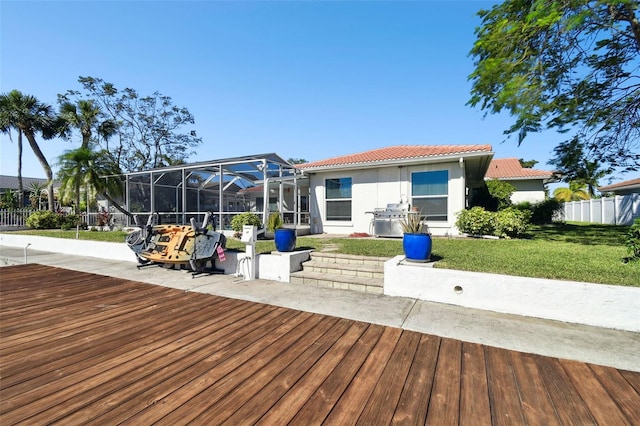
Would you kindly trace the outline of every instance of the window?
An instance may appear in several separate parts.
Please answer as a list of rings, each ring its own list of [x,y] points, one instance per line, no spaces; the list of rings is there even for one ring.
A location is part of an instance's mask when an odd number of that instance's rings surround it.
[[[352,193],[352,178],[334,178],[325,180],[326,217],[327,220],[332,221],[351,221],[352,217],[351,208],[352,203],[351,199]]]
[[[448,170],[440,170],[442,171],[422,172],[416,172],[411,174],[412,202],[412,207],[417,207],[422,213],[426,220],[433,221],[447,221],[448,217],[447,213],[448,207]]]
[[[278,210],[278,206],[277,197],[269,197],[269,205],[268,207],[270,212],[276,211]],[[262,211],[264,207],[264,197],[257,197],[256,200],[256,210],[258,211]]]

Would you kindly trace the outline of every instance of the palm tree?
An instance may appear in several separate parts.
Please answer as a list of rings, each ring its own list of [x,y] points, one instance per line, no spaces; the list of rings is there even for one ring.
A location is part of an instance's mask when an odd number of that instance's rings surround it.
[[[30,191],[29,196],[30,203],[32,208],[36,208],[40,211],[41,199],[43,191],[47,186],[38,182],[32,182],[29,188]]]
[[[56,117],[53,115],[51,106],[39,102],[35,97],[23,94],[17,90],[13,91],[0,95],[0,130],[5,133],[12,129],[17,129],[19,137],[19,142],[21,146],[21,135],[26,137],[33,151],[43,168],[47,179],[48,204],[51,211],[55,211],[53,185],[53,174],[50,166],[35,139],[36,132],[40,132],[44,139],[54,138]],[[21,182],[21,147],[19,146],[20,157],[18,174]]]
[[[11,135],[12,124],[15,120],[15,110],[11,107],[13,99],[10,96],[0,95],[0,132],[8,134],[10,140],[12,140]],[[23,148],[22,131],[18,128],[18,137],[17,141],[18,155],[17,171],[18,189],[18,202],[19,206],[24,206],[24,192],[22,176],[22,154]]]
[[[569,182],[569,187],[560,187],[555,189],[553,193],[554,198],[560,202],[567,202],[574,201],[587,200],[591,198],[589,194],[585,189],[585,186],[582,182],[574,181]]]
[[[611,170],[606,170],[600,169],[600,165],[597,161],[593,161],[585,160],[579,176],[577,180],[579,182],[583,185],[587,187],[588,192],[591,198],[595,197],[595,191],[599,184],[599,180],[603,178],[609,174]]]
[[[92,100],[79,100],[77,105],[67,101],[63,102],[60,107],[60,117],[63,121],[60,131],[61,135],[65,138],[70,138],[71,128],[77,128],[80,132],[82,139],[81,148],[88,148],[92,137],[94,127],[99,135],[105,140],[115,133],[116,129],[115,121],[108,119],[100,122],[101,114],[101,108]]]
[[[108,200],[119,211],[131,217],[132,214],[120,206],[113,198],[123,195],[122,181],[117,177],[122,173],[109,152],[105,150],[93,151],[90,143],[88,148],[81,148],[67,151],[59,157],[59,170],[58,178],[61,183],[59,191],[63,200],[68,201],[74,198],[76,214],[79,214],[80,200],[80,191],[83,186],[88,191],[94,191]]]

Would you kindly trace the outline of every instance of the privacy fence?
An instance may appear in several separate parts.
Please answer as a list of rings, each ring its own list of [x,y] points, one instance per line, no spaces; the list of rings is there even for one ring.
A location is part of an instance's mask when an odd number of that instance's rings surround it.
[[[640,192],[628,195],[578,201],[564,203],[564,220],[569,221],[586,222],[604,224],[627,225],[631,225],[636,218],[640,217]]]

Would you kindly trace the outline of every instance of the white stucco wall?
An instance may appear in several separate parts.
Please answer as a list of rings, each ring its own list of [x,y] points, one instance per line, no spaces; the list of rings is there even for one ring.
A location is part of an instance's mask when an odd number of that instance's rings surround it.
[[[372,234],[373,230],[371,226],[373,215],[365,212],[372,211],[376,208],[385,208],[388,203],[400,203],[405,197],[410,203],[411,197],[411,173],[417,172],[445,170],[449,171],[448,222],[428,222],[429,228],[434,235],[458,234],[455,224],[457,212],[465,208],[466,186],[464,175],[464,166],[457,161],[447,163],[427,164],[412,166],[395,166],[356,170],[315,173],[310,176],[310,195],[311,233],[323,233],[350,234],[355,232]],[[325,211],[325,196],[324,183],[326,179],[350,177],[352,181],[352,220],[347,222],[327,221]]]
[[[505,181],[507,182],[515,187],[516,191],[511,195],[511,201],[515,204],[522,202],[538,203],[545,200],[545,190],[544,185],[541,180],[516,180],[512,181]]]

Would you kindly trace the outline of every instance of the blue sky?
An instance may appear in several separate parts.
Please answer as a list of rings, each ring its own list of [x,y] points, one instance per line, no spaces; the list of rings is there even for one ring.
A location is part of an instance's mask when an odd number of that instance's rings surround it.
[[[475,40],[474,29],[480,22],[475,12],[496,3],[484,1],[395,1],[391,2],[291,1],[0,1],[0,91],[20,90],[56,107],[56,95],[70,89],[79,90],[78,76],[99,77],[121,89],[129,87],[146,96],[156,91],[171,97],[175,105],[188,108],[197,122],[184,131],[195,130],[204,141],[191,161],[201,161],[244,155],[274,152],[285,158],[301,158],[311,161],[393,145],[492,144],[496,158],[514,157],[539,160],[538,169],[551,170],[547,163],[562,136],[550,132],[527,139],[519,148],[514,140],[505,141],[503,131],[512,123],[507,115],[485,117],[483,112],[466,105],[471,85],[467,78],[473,70],[473,60],[467,55]],[[1,135],[1,174],[17,174],[17,154],[15,141]],[[55,171],[56,158],[65,150],[77,147],[80,141],[38,140]],[[41,167],[25,142],[23,176],[45,177]]]

